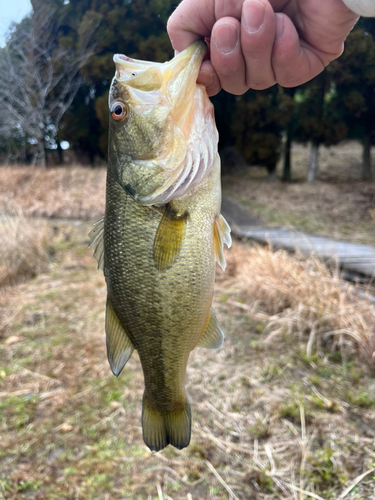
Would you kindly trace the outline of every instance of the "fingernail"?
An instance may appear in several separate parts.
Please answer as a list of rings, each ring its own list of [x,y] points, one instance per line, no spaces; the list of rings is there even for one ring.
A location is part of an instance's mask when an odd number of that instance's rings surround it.
[[[239,32],[237,28],[233,24],[229,23],[222,23],[214,28],[213,39],[214,37],[214,43],[217,49],[221,52],[227,54],[233,51],[237,47],[239,40]]]
[[[277,14],[275,14],[276,18],[276,28],[275,41],[279,41],[283,36],[284,32],[284,19],[283,15]]]
[[[246,30],[250,33],[256,33],[262,26],[264,22],[265,12],[265,6],[261,3],[256,0],[248,0],[244,2],[242,12],[242,18],[243,24]]]

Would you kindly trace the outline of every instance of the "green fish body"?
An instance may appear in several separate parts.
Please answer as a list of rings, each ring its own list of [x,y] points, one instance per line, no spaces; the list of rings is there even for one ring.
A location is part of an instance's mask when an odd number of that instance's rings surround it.
[[[180,449],[189,445],[191,429],[191,413],[185,390],[185,375],[189,354],[196,347],[219,348],[224,338],[211,307],[214,285],[216,259],[224,267],[223,244],[230,246],[230,229],[220,214],[221,197],[220,162],[217,150],[217,136],[212,107],[204,88],[195,83],[205,52],[205,43],[197,42],[166,64],[137,61],[115,55],[116,75],[112,83],[109,100],[110,113],[109,156],[105,217],[94,226],[92,243],[99,266],[103,269],[107,285],[106,333],[108,358],[113,373],[118,376],[135,348],[139,353],[145,380],[142,419],[144,441],[151,450],[157,451],[170,444]]]

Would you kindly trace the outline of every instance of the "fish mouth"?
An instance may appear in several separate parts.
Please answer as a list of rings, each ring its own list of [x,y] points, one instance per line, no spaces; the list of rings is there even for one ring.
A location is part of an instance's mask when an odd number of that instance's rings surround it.
[[[156,63],[134,59],[128,57],[120,54],[115,54],[113,59],[116,66],[116,73],[115,78],[118,83],[126,86],[130,93],[132,89],[145,92],[150,92],[159,90],[164,91],[171,102],[172,106],[176,106],[176,102],[190,98],[195,89],[195,85],[199,72],[200,67],[207,51],[207,45],[202,41],[196,41],[168,62],[162,63]]]

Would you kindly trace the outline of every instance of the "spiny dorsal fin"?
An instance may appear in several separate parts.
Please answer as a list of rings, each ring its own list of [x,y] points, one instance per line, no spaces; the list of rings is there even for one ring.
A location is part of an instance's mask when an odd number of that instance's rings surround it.
[[[224,335],[218,323],[217,319],[213,310],[211,309],[209,318],[208,322],[196,347],[199,347],[211,349],[217,349],[221,347],[224,341]]]
[[[88,235],[91,239],[89,243],[89,248],[94,248],[94,253],[93,255],[96,259],[98,263],[98,269],[103,270],[104,254],[104,216],[94,223],[94,227]]]
[[[226,263],[224,253],[224,245],[225,243],[229,249],[232,242],[230,234],[231,230],[227,222],[224,217],[221,215],[215,218],[214,229],[214,242],[215,258],[223,270],[224,271],[226,267]]]
[[[130,358],[134,350],[134,346],[125,331],[112,307],[110,300],[107,299],[106,311],[105,328],[106,332],[107,354],[108,360],[112,371],[115,376],[119,375],[127,362]]]
[[[186,232],[187,214],[180,216],[176,216],[167,204],[164,213],[155,236],[154,245],[154,259],[160,271],[170,267],[177,260],[184,238]]]

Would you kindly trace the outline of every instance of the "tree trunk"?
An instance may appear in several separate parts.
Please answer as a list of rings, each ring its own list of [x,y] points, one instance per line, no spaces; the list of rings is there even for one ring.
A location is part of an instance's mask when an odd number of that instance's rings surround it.
[[[315,181],[317,180],[318,166],[319,144],[315,142],[311,142],[310,158],[310,162],[308,174],[308,181],[310,182]]]
[[[45,145],[44,137],[42,137],[39,141],[38,139],[37,156],[37,164],[39,161],[40,166],[43,168],[47,167],[46,166],[46,162]]]
[[[371,136],[370,131],[366,130],[363,145],[363,155],[362,172],[361,177],[362,181],[371,181],[373,180],[371,160]]]
[[[276,179],[276,166],[277,168],[276,162],[272,162],[267,165],[268,179],[270,181],[275,181]]]
[[[46,157],[44,149],[40,152],[40,166],[43,168],[47,167],[46,166]]]
[[[287,134],[284,153],[283,170],[283,176],[282,178],[283,182],[290,182],[291,180],[291,158],[292,132],[292,124],[291,122],[288,126],[287,130]]]
[[[57,148],[59,160],[58,159],[60,167],[62,164],[63,166],[64,161],[64,157],[63,150],[61,146],[60,141],[61,140],[57,139]]]
[[[288,89],[284,89],[284,92],[292,99],[293,103],[293,107],[289,122],[286,128],[286,140],[284,145],[283,156],[283,171],[282,182],[291,182],[291,151],[292,143],[295,132],[297,118],[296,115],[296,106],[294,98],[296,92],[296,88],[290,88]]]

